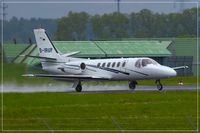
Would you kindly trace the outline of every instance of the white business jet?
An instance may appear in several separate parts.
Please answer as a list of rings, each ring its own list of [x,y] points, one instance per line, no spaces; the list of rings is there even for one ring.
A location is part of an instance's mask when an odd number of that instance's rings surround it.
[[[36,42],[39,52],[39,56],[24,55],[22,56],[27,56],[36,58],[40,58],[43,70],[48,72],[50,74],[26,74],[23,76],[38,77],[49,77],[57,80],[70,81],[74,82],[73,88],[78,92],[82,92],[82,88],[81,81],[100,81],[104,80],[111,81],[129,81],[129,89],[135,89],[138,80],[155,80],[156,85],[158,90],[162,90],[163,86],[159,80],[162,79],[173,77],[177,75],[175,69],[187,68],[187,66],[183,66],[179,67],[171,68],[170,67],[161,65],[154,60],[150,58],[130,58],[108,59],[87,59],[77,58],[71,57],[80,52],[74,52],[66,54],[61,54],[55,47],[49,38],[44,29],[34,29],[35,39],[36,37]]]

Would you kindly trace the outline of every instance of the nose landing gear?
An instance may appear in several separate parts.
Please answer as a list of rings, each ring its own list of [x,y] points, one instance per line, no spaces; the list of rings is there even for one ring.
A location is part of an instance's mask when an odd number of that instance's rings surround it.
[[[157,86],[157,88],[160,92],[163,88],[163,86],[160,81],[160,80],[156,80],[155,83]]]

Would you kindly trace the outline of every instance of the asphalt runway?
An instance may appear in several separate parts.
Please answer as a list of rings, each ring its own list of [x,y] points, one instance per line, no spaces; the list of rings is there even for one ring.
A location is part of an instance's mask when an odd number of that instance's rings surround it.
[[[75,92],[75,89],[69,86],[31,86],[22,86],[22,87],[12,85],[14,86],[4,86],[1,88],[1,92],[8,93],[27,93],[44,92],[65,92],[70,93]],[[156,86],[137,86],[135,90],[130,90],[126,85],[108,86],[99,85],[93,86],[85,86],[83,85],[82,93],[102,93],[106,92],[115,93],[119,93],[124,92],[124,93],[129,92],[133,92],[150,91],[158,91],[156,88]],[[193,91],[199,89],[199,87],[195,86],[183,86],[179,85],[181,86],[164,86],[163,90],[162,90],[163,92],[168,91]]]

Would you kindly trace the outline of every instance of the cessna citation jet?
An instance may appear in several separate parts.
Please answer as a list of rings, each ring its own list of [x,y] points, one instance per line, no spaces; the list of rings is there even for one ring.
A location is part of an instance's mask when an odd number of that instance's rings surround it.
[[[87,59],[77,58],[71,57],[80,52],[75,52],[64,54],[60,54],[51,41],[46,33],[44,29],[34,29],[35,39],[36,37],[36,42],[39,52],[39,56],[23,55],[21,56],[27,56],[35,58],[40,58],[43,70],[47,71],[50,74],[26,74],[23,76],[36,77],[49,77],[58,80],[69,81],[74,82],[73,87],[77,92],[81,92],[82,88],[81,81],[100,81],[104,80],[113,81],[119,81],[124,80],[129,81],[129,89],[135,89],[138,80],[155,80],[156,85],[158,90],[162,90],[163,86],[160,81],[160,79],[163,79],[176,76],[177,74],[175,70],[178,69],[185,68],[188,66],[183,66],[179,67],[171,68],[170,67],[161,65],[154,60],[150,58],[130,58],[108,59]]]

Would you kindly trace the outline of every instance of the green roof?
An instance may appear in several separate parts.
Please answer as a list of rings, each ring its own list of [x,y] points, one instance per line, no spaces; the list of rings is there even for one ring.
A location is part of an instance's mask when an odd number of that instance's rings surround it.
[[[26,50],[21,53],[23,55],[29,55],[36,46],[37,45],[29,45],[26,49]],[[14,63],[19,63],[23,62],[26,58],[25,56],[20,56],[14,60]]]
[[[26,49],[28,45],[26,44],[15,44],[17,45],[11,44],[5,44],[3,45],[5,56],[8,57],[13,57],[14,58],[19,55],[22,51]]]
[[[171,56],[171,54],[166,48],[166,44],[167,46],[172,42],[168,41],[162,41],[164,42],[155,41],[96,41],[95,43],[105,52],[107,57],[124,57],[139,56],[143,56],[154,57],[154,56],[158,57]]]
[[[14,61],[14,63],[24,63],[30,65],[34,65],[41,62],[40,61],[39,59],[25,56],[21,56],[17,57]],[[29,45],[26,49],[26,50],[21,53],[23,55],[38,55],[38,50],[36,45]]]
[[[78,55],[77,53],[78,57],[103,57],[105,56],[104,52],[95,45],[94,42],[88,41],[55,41],[53,42],[56,47],[60,52],[64,54],[67,53],[78,51],[80,51],[80,52]]]

